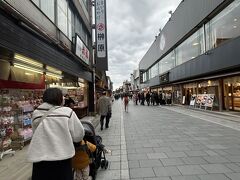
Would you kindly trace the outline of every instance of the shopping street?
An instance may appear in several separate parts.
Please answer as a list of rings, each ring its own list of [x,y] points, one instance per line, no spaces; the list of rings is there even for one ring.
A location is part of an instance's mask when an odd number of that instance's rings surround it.
[[[226,113],[217,113],[194,110],[177,106],[136,106],[130,101],[128,112],[124,112],[121,100],[113,102],[113,115],[110,124],[110,128],[100,131],[98,124],[99,117],[94,118],[88,117],[84,120],[91,120],[96,128],[95,130],[103,139],[103,144],[112,152],[106,155],[109,162],[109,167],[107,170],[103,169],[98,169],[97,180],[122,180],[126,179],[145,180],[181,180],[185,179],[190,180],[239,180],[240,174],[240,131],[239,116]],[[25,158],[27,150],[27,145],[22,150],[18,150],[13,157],[6,155],[0,163],[0,177],[4,180],[27,180],[31,175],[31,164],[27,163]]]

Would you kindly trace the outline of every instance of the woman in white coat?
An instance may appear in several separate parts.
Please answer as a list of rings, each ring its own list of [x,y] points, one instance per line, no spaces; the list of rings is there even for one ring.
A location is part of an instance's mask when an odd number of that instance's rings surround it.
[[[60,180],[73,180],[72,173],[71,158],[75,155],[75,151],[74,147],[73,142],[79,142],[83,139],[84,133],[84,129],[80,121],[73,110],[68,107],[62,107],[63,97],[62,91],[57,88],[49,88],[44,92],[43,97],[43,103],[33,113],[33,132],[34,132],[28,151],[28,160],[33,163],[32,180],[51,180],[55,179]]]

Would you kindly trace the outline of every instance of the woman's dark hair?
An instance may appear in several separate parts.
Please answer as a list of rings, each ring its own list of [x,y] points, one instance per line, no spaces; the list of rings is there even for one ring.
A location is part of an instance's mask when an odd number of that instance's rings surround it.
[[[62,103],[63,99],[63,95],[61,90],[57,88],[50,88],[46,89],[43,95],[43,102],[45,102],[53,105],[60,106]]]

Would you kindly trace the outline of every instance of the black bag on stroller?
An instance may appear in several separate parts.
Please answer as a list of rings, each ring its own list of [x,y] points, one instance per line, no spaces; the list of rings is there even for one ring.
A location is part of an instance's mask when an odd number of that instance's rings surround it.
[[[82,124],[84,128],[85,132],[84,140],[96,145],[96,151],[92,153],[90,151],[86,150],[89,154],[89,155],[92,160],[93,161],[89,164],[90,168],[90,171],[89,175],[93,177],[91,178],[94,180],[96,179],[97,171],[101,165],[101,168],[107,169],[108,167],[108,161],[106,160],[105,151],[105,147],[102,143],[102,139],[101,136],[95,134],[95,130],[93,126],[90,122],[86,121],[81,121]]]

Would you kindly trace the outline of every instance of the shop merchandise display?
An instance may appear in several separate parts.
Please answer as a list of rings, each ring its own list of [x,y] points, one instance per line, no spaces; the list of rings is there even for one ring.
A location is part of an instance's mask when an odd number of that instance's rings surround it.
[[[0,115],[1,113],[0,120],[0,149],[1,151],[0,160],[2,159],[4,155],[10,154],[14,155],[15,151],[12,150],[11,145],[12,141],[11,136],[14,131],[14,116],[15,118],[17,114],[14,112],[11,106],[9,106],[9,99],[5,97],[1,96],[0,97],[0,102],[2,105],[2,107],[0,109]]]
[[[84,94],[83,89],[79,88],[81,89],[69,89],[68,92],[69,96],[74,100],[76,106],[81,107],[85,107],[86,105],[84,102]]]
[[[9,154],[14,154],[13,149],[22,149],[25,143],[31,139],[33,133],[32,130],[32,112],[37,106],[41,104],[40,96],[35,96],[33,91],[26,91],[20,90],[16,91],[12,90],[1,90],[0,93],[0,150],[1,154],[0,159],[2,159],[4,155]]]

